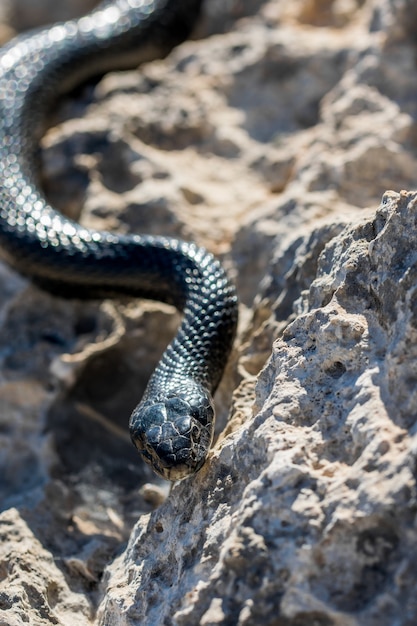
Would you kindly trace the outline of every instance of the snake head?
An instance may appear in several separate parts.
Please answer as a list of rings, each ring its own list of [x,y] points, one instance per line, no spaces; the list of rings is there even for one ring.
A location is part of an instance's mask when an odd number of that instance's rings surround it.
[[[205,460],[213,438],[214,414],[213,404],[210,396],[203,387],[191,381],[189,385],[185,385],[180,388],[170,390],[166,395],[142,401],[132,414],[130,422],[130,432],[132,441],[147,463],[151,465],[157,474],[168,480],[176,481],[196,472],[201,468]]]

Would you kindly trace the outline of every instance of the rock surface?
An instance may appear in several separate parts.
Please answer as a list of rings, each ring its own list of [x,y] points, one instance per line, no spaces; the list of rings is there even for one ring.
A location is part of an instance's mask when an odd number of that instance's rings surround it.
[[[176,484],[171,491],[144,468],[128,440],[126,420],[179,319],[172,310],[159,304],[66,302],[42,293],[0,264],[0,625],[127,626],[151,625],[330,626],[414,626],[417,622],[416,582],[417,331],[416,310],[417,260],[416,193],[399,191],[416,186],[416,8],[408,0],[231,0],[227,3],[210,0],[194,37],[163,60],[135,72],[113,74],[67,98],[51,120],[42,151],[45,190],[56,207],[90,226],[142,232],[159,232],[196,240],[220,255],[235,277],[241,300],[241,328],[233,358],[217,398],[220,435],[207,464],[196,477]],[[0,4],[4,37],[15,30],[87,9],[85,2],[20,1]]]

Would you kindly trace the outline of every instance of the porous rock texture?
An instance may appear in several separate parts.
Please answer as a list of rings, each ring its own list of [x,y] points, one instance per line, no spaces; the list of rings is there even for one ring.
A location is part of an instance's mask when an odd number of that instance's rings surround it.
[[[196,476],[169,487],[144,468],[127,438],[127,419],[163,349],[174,332],[179,318],[170,308],[153,303],[66,302],[43,293],[0,264],[0,625],[193,626],[413,626],[417,623],[416,432],[417,398],[417,193],[400,190],[416,188],[417,10],[412,0],[208,0],[194,37],[165,59],[133,72],[110,75],[68,97],[51,119],[42,152],[44,187],[55,206],[88,226],[170,234],[198,241],[220,255],[237,281],[241,302],[241,323],[235,351],[217,398],[219,437],[206,465]],[[51,19],[50,1],[9,3],[9,19],[1,33],[25,27],[35,4],[34,22]],[[53,19],[69,16],[71,2],[53,3]],[[87,5],[73,1],[75,12]]]

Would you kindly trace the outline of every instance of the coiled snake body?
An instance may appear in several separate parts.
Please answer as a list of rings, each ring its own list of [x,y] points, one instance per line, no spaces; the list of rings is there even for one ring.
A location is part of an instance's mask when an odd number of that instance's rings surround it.
[[[203,464],[212,440],[214,414],[211,396],[219,382],[234,338],[237,316],[236,292],[218,261],[208,252],[194,244],[168,238],[142,235],[125,235],[89,230],[66,218],[51,207],[40,190],[38,178],[38,146],[46,113],[56,97],[88,78],[115,69],[127,69],[156,56],[161,56],[186,37],[198,13],[201,0],[116,0],[110,4],[107,0],[86,17],[62,23],[18,37],[0,51],[0,254],[9,264],[43,288],[63,297],[100,298],[126,296],[151,298],[173,304],[183,312],[183,319],[176,336],[168,347],[150,380],[142,400],[132,414],[129,426],[133,443],[160,476],[173,480],[180,479],[198,470]]]

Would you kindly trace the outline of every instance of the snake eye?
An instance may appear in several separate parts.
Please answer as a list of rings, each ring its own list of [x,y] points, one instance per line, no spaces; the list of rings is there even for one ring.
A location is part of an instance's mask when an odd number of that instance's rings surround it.
[[[201,430],[198,425],[194,423],[191,428],[190,432],[190,436],[192,440],[196,441],[199,437]]]

